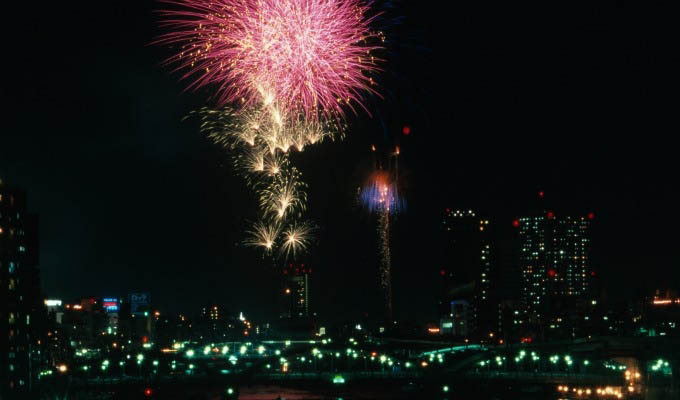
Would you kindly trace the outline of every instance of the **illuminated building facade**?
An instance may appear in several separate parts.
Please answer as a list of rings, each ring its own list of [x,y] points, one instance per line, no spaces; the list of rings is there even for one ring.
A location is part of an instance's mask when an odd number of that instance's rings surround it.
[[[285,284],[284,293],[288,300],[288,304],[287,317],[292,318],[306,318],[310,316],[310,277],[312,268],[303,264],[288,264],[282,271],[285,278]]]
[[[23,190],[6,186],[0,182],[0,369],[0,398],[28,398],[35,380],[37,370],[40,365],[41,325],[46,318],[46,311],[40,291],[38,264],[38,231],[37,216],[27,214],[26,196]]]
[[[641,322],[638,334],[649,336],[672,336],[676,337],[680,336],[680,296],[676,290],[657,290],[651,299],[646,299],[643,311],[641,317]]]
[[[456,335],[478,335],[485,336],[494,331],[496,326],[496,309],[491,288],[492,279],[491,274],[491,244],[489,219],[479,215],[474,210],[460,210],[446,209],[442,221],[443,254],[441,274],[444,280],[444,293],[440,309],[440,326],[453,322],[451,332]]]
[[[579,324],[587,317],[586,312],[587,305],[591,303],[591,280],[593,272],[590,263],[590,245],[592,213],[585,216],[575,216],[561,215],[549,210],[527,217],[521,217],[512,222],[518,233],[518,250],[517,255],[521,280],[521,299],[524,304],[524,317],[541,331],[540,336],[551,337],[574,337],[578,335]]]

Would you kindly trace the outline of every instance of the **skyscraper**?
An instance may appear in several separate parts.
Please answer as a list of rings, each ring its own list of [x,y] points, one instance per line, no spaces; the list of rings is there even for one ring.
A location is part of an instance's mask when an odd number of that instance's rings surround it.
[[[38,270],[38,233],[37,216],[27,214],[26,196],[23,190],[6,186],[0,182],[0,366],[4,369],[0,374],[0,397],[9,399],[28,398],[33,384],[33,380],[40,361],[40,352],[37,348],[40,344],[39,327],[42,322],[45,311],[40,290]]]
[[[576,336],[578,318],[583,304],[590,296],[590,283],[592,270],[590,263],[590,240],[592,213],[584,216],[561,215],[551,210],[544,210],[532,216],[518,218],[513,223],[518,232],[518,261],[522,278],[521,297],[525,306],[526,317],[547,337],[565,336],[570,337]]]
[[[495,330],[496,324],[496,311],[492,297],[491,288],[491,241],[489,233],[489,219],[481,216],[472,210],[457,210],[447,209],[444,214],[442,222],[443,244],[444,253],[441,274],[446,279],[445,292],[443,299],[442,318],[450,317],[455,325],[453,332],[464,332],[481,336],[487,336]],[[464,320],[458,317],[462,315],[466,316]]]
[[[288,264],[282,271],[285,278],[285,285],[284,292],[288,299],[288,305],[287,316],[290,318],[305,318],[310,316],[309,309],[310,304],[309,285],[310,277],[312,269],[304,264]]]

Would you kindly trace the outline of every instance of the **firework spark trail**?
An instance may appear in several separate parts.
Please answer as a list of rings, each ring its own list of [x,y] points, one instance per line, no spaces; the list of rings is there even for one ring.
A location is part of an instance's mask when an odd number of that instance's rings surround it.
[[[259,199],[261,208],[267,216],[280,220],[290,216],[298,216],[305,210],[306,194],[305,190],[306,184],[300,180],[300,174],[293,166],[290,169],[275,176],[272,183],[259,191]]]
[[[289,164],[288,154],[276,148],[272,152],[266,141],[268,132],[272,131],[267,126],[267,113],[254,111],[241,113],[229,108],[214,110],[206,108],[192,114],[198,115],[201,121],[201,131],[214,142],[229,150],[235,169],[257,193],[263,219],[254,223],[244,244],[263,248],[266,254],[272,254],[275,247],[280,247],[279,255],[286,258],[293,257],[306,250],[310,242],[314,227],[308,223],[297,224],[294,219],[300,216],[305,208],[306,196],[306,184],[302,182],[300,172]],[[303,136],[316,132],[318,136],[314,140],[319,141],[327,137],[332,137],[332,133],[323,132],[316,128],[308,128],[299,130]],[[246,129],[255,134],[244,133]]]
[[[384,208],[379,215],[378,228],[378,235],[380,239],[380,250],[381,258],[380,271],[381,285],[383,289],[388,313],[388,317],[391,322],[392,318],[392,296],[391,273],[390,231],[390,214],[388,209]]]
[[[361,92],[375,92],[371,87],[374,83],[371,72],[378,71],[378,60],[370,53],[381,48],[384,38],[381,33],[372,33],[368,27],[373,19],[365,16],[369,6],[361,0],[317,0],[295,1],[267,0],[163,0],[174,9],[161,11],[162,24],[173,31],[158,37],[157,44],[179,45],[178,52],[165,63],[176,65],[176,70],[187,70],[182,78],[192,78],[189,89],[214,84],[217,88],[217,99],[220,104],[237,103],[243,106],[252,106],[260,103],[271,104],[286,115],[293,116],[301,115],[305,120],[343,116],[345,104],[354,111],[354,104],[363,107]]]
[[[383,292],[386,307],[389,320],[392,321],[392,296],[391,273],[390,228],[390,219],[392,215],[400,212],[404,206],[404,201],[399,195],[397,187],[397,160],[395,159],[394,165],[390,164],[394,172],[390,172],[379,170],[374,172],[360,191],[360,200],[367,211],[378,215],[377,229],[380,258],[379,272],[380,276],[380,282]],[[398,156],[398,150],[390,156]]]

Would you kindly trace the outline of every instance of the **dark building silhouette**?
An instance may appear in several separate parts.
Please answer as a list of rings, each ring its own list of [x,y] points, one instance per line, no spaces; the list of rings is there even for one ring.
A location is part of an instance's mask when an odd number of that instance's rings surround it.
[[[457,336],[477,336],[484,337],[493,336],[497,326],[496,296],[492,291],[492,250],[489,219],[471,210],[458,210],[446,209],[441,223],[443,253],[441,274],[443,281],[443,294],[440,300],[440,332]]]
[[[290,263],[283,266],[281,271],[282,277],[284,308],[279,321],[278,334],[282,336],[295,337],[307,337],[316,331],[315,322],[311,311],[310,284],[312,269],[308,264],[302,263]]]
[[[46,320],[46,311],[40,289],[38,265],[39,261],[38,217],[27,213],[26,193],[22,190],[4,185],[0,182],[0,366],[3,370],[0,374],[0,391],[2,398],[13,399],[29,398],[38,371],[42,362],[40,348],[43,330]]]

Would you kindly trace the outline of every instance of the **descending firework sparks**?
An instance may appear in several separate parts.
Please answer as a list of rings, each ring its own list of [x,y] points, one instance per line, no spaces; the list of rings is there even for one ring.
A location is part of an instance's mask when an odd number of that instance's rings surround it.
[[[273,182],[265,188],[260,190],[260,204],[265,213],[279,220],[291,215],[295,215],[304,211],[306,198],[306,194],[304,190],[306,186],[299,178],[300,174],[293,166],[290,170],[280,173],[274,177]]]
[[[388,162],[388,171],[378,170],[373,173],[366,184],[360,189],[360,201],[367,211],[378,215],[377,228],[380,263],[379,267],[380,279],[389,320],[392,320],[392,296],[391,273],[390,226],[390,219],[392,215],[401,212],[406,202],[400,197],[397,184],[399,147],[394,152],[390,154],[390,158],[395,157],[394,165]],[[372,152],[376,151],[376,147],[372,145]]]
[[[285,153],[294,148],[301,152],[306,146],[319,143],[326,139],[332,139],[344,136],[344,128],[342,124],[326,121],[309,121],[298,119],[282,122],[282,116],[265,107],[256,109],[250,108],[236,111],[228,106],[220,110],[215,110],[204,108],[197,113],[201,121],[200,129],[215,143],[220,145],[229,150],[240,148],[264,146],[272,155],[278,151]]]
[[[253,226],[252,230],[245,232],[249,235],[245,242],[246,245],[263,248],[267,254],[271,254],[272,250],[275,246],[281,228],[278,223],[267,224],[262,222],[256,222]]]
[[[362,106],[360,91],[372,91],[373,80],[369,73],[377,70],[376,59],[371,53],[381,45],[370,44],[372,37],[384,42],[383,34],[374,34],[368,29],[372,19],[365,16],[368,6],[361,0],[316,0],[294,1],[268,0],[164,0],[170,5],[180,9],[161,11],[165,25],[174,30],[158,38],[157,43],[179,45],[178,53],[167,61],[176,65],[178,69],[188,69],[183,78],[193,77],[192,88],[215,83],[218,91],[218,99],[221,104],[237,102],[246,106],[263,103],[272,105],[286,115],[301,115],[307,120],[317,119],[319,115],[343,115],[342,105],[354,103]]]
[[[291,255],[295,257],[296,253],[306,250],[311,239],[311,234],[314,229],[313,226],[308,223],[298,224],[293,223],[292,225],[287,228],[282,232],[283,236],[283,241],[281,247],[281,253],[287,257]]]
[[[356,111],[357,106],[364,108],[362,92],[374,92],[373,73],[378,70],[378,60],[373,54],[386,41],[381,33],[373,33],[368,29],[373,17],[367,17],[367,0],[162,0],[170,9],[161,12],[165,23],[172,31],[160,37],[155,43],[175,46],[176,54],[165,61],[184,71],[183,78],[191,78],[190,89],[214,84],[218,105],[232,105],[219,110],[203,109],[197,113],[201,120],[201,129],[213,141],[228,150],[236,169],[258,193],[262,220],[253,225],[245,244],[261,247],[270,255],[276,246],[287,257],[306,250],[313,228],[308,224],[298,224],[294,221],[304,211],[306,199],[305,186],[298,171],[290,165],[288,155],[291,150],[303,151],[307,146],[344,135],[344,107]]]
[[[380,272],[380,283],[384,290],[384,294],[390,320],[392,316],[392,297],[391,274],[391,262],[390,239],[390,215],[388,209],[385,208],[380,211],[377,230],[378,232],[381,259]]]

